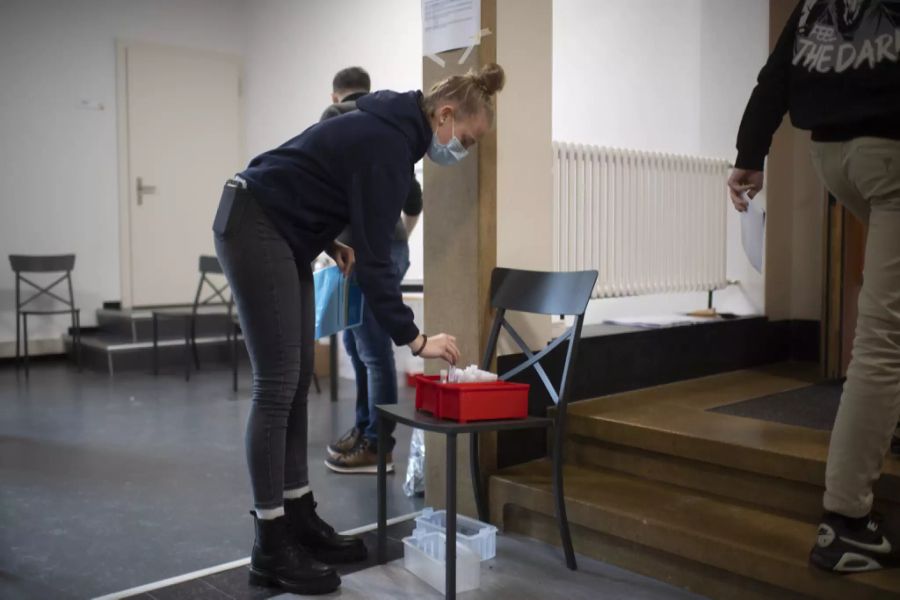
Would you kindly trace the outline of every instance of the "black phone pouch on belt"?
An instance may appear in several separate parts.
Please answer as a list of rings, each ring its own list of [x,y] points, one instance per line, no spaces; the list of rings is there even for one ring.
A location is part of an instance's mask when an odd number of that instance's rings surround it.
[[[233,180],[229,180],[224,187],[213,225],[214,234],[224,237],[228,237],[236,232],[240,227],[247,204],[252,198],[249,191]]]

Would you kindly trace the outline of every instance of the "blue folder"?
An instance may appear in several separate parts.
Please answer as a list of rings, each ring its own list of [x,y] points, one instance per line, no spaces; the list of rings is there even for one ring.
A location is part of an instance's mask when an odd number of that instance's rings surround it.
[[[315,335],[316,339],[326,337],[347,329],[356,327],[362,324],[364,297],[354,277],[345,277],[336,265],[317,271],[313,274],[315,290],[315,322],[316,328]]]

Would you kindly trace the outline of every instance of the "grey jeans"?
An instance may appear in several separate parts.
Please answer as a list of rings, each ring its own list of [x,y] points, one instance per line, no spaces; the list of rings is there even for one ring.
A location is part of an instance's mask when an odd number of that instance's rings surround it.
[[[234,296],[253,371],[252,404],[245,437],[247,459],[256,509],[269,509],[283,506],[283,490],[300,488],[308,484],[307,448],[307,397],[314,367],[314,288],[310,263],[296,260],[291,249],[247,191],[225,189],[214,226],[216,251]]]
[[[894,428],[900,415],[900,141],[863,137],[844,143],[812,143],[812,158],[821,178],[830,192],[856,216],[868,225],[863,282],[858,304],[858,316],[851,360],[838,414],[831,437],[826,473],[825,509],[851,517],[864,517],[872,508],[874,483],[879,477]]]

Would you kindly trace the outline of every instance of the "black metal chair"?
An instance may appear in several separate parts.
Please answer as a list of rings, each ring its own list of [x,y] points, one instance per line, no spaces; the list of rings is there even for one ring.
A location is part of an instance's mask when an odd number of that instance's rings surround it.
[[[220,313],[226,322],[226,339],[230,340],[234,305],[233,298],[228,294],[228,282],[218,284],[210,279],[210,275],[224,275],[222,268],[216,256],[203,255],[199,259],[200,278],[192,306],[188,308],[157,309],[152,311],[153,341],[153,373],[158,376],[159,368],[159,321],[167,319],[183,320],[184,324],[184,365],[186,382],[190,377],[190,366],[192,356],[196,369],[200,368],[199,352],[196,341],[197,322],[201,309],[213,309],[216,314]],[[204,298],[203,295],[207,285],[212,291]]]
[[[450,598],[455,595],[456,521],[456,493],[457,435],[470,433],[470,470],[479,520],[489,521],[483,494],[478,452],[478,433],[548,427],[553,433],[553,486],[558,524],[567,567],[575,571],[577,566],[566,514],[563,480],[563,456],[567,405],[571,391],[572,369],[577,353],[586,308],[598,275],[596,271],[556,273],[495,268],[492,274],[491,287],[491,305],[496,311],[481,366],[485,370],[490,368],[501,329],[505,329],[526,356],[526,361],[501,375],[500,380],[507,380],[533,367],[557,408],[553,417],[531,416],[525,419],[461,423],[436,419],[408,405],[381,405],[377,406],[379,439],[378,451],[378,561],[384,563],[386,547],[386,449],[388,438],[385,420],[446,435],[446,486],[447,530],[445,595]],[[505,317],[507,311],[576,317],[574,324],[539,352],[533,353]],[[539,362],[563,343],[568,344],[559,387],[555,386]]]
[[[16,277],[16,363],[21,362],[20,346],[24,346],[24,363],[26,379],[29,375],[28,316],[57,315],[71,314],[71,320],[73,347],[77,366],[81,370],[81,353],[80,310],[75,305],[71,274],[76,258],[74,254],[37,256],[33,255],[10,255],[9,260]],[[49,274],[52,273],[63,273],[49,285],[43,286],[29,279],[25,274]],[[66,308],[41,308],[36,305],[32,308],[25,307],[43,297],[48,297],[61,304]],[[22,300],[22,282],[37,291],[25,300]],[[60,296],[53,289],[65,282],[67,289],[67,297]]]

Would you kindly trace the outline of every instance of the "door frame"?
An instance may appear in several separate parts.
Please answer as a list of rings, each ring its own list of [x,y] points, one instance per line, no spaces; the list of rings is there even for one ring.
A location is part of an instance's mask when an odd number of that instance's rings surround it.
[[[857,298],[861,284],[861,270],[864,260],[867,228],[832,195],[828,194],[826,214],[824,245],[825,267],[823,293],[822,340],[822,365],[823,375],[830,379],[840,379],[845,377],[845,371],[852,349],[852,342],[855,331],[857,311]]]
[[[825,259],[821,340],[821,362],[823,374],[827,379],[836,379],[841,377],[843,317],[844,226],[844,211],[832,195],[828,193],[825,218],[824,255]]]
[[[129,48],[139,46],[162,48],[171,51],[204,55],[229,61],[237,66],[239,75],[239,129],[238,153],[242,156],[246,156],[246,136],[245,97],[243,90],[245,75],[242,57],[229,53],[185,46],[172,45],[127,38],[116,38],[116,112],[119,244],[120,286],[120,302],[122,308],[133,308],[133,279],[131,233],[131,181],[129,149],[128,112],[128,84],[127,53]]]

